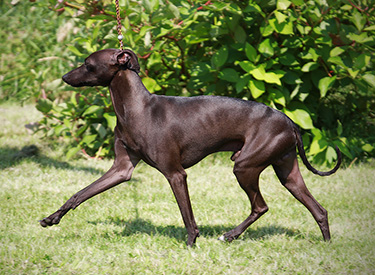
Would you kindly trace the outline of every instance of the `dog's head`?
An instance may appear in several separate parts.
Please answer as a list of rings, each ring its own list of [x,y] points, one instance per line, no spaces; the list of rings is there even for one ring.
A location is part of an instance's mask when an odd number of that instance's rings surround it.
[[[84,64],[64,75],[62,79],[68,84],[75,87],[90,86],[109,86],[109,85],[113,78],[119,70],[125,70],[129,69],[139,74],[140,68],[136,54],[130,50],[106,49],[95,52],[85,59]]]

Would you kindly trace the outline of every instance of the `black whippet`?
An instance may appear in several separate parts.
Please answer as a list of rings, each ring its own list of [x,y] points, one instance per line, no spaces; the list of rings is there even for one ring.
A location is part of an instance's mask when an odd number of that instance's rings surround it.
[[[267,206],[259,190],[259,176],[267,166],[272,165],[280,181],[311,213],[318,224],[325,240],[330,240],[330,235],[327,212],[314,198],[308,190],[300,173],[297,160],[296,147],[303,162],[311,172],[322,176],[331,175],[339,168],[341,161],[341,154],[337,147],[338,161],[334,169],[328,172],[320,172],[313,168],[307,160],[298,128],[286,115],[263,104],[231,98],[215,96],[179,97],[161,96],[152,94],[146,89],[138,75],[140,69],[136,55],[130,50],[107,49],[93,53],[86,59],[84,64],[63,76],[63,80],[74,87],[87,86],[109,86],[113,104],[117,119],[117,125],[115,129],[115,159],[112,167],[100,178],[71,197],[59,210],[39,222],[45,227],[60,223],[61,218],[70,210],[75,208],[88,199],[116,185],[129,180],[137,163],[142,160],[160,171],[168,180],[175,196],[188,234],[187,245],[194,244],[199,233],[193,214],[187,186],[185,169],[192,166],[211,153],[222,151],[233,151],[234,173],[240,185],[251,201],[251,214],[239,225],[218,239],[230,241],[235,239],[268,210]]]

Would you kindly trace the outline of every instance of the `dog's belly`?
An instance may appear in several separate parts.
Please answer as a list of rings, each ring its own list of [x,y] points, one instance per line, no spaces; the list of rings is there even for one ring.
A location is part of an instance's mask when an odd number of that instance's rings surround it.
[[[185,169],[190,167],[194,165],[210,154],[218,152],[225,152],[223,151],[233,152],[232,158],[230,159],[234,160],[234,156],[239,153],[243,146],[244,142],[240,140],[231,140],[229,141],[223,142],[219,144],[216,144],[212,146],[204,148],[199,146],[196,146],[187,150],[181,151],[181,164]]]

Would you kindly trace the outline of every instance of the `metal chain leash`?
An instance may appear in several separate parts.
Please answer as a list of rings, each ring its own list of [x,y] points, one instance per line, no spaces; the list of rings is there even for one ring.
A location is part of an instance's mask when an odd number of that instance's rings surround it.
[[[116,7],[117,25],[118,38],[120,45],[120,49],[123,50],[123,41],[122,28],[120,14],[119,4],[119,0],[117,0],[115,1]]]

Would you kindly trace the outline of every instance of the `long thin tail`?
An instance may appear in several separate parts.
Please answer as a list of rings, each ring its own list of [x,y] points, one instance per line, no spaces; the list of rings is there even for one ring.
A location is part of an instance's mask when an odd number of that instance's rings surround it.
[[[308,161],[306,156],[302,139],[300,132],[296,124],[294,128],[295,132],[297,141],[298,152],[303,162],[308,169],[309,170],[315,174],[322,176],[328,176],[336,172],[339,168],[341,164],[342,158],[341,152],[336,145],[337,162],[335,166],[332,170],[325,172],[323,172],[319,171],[312,166]]]

